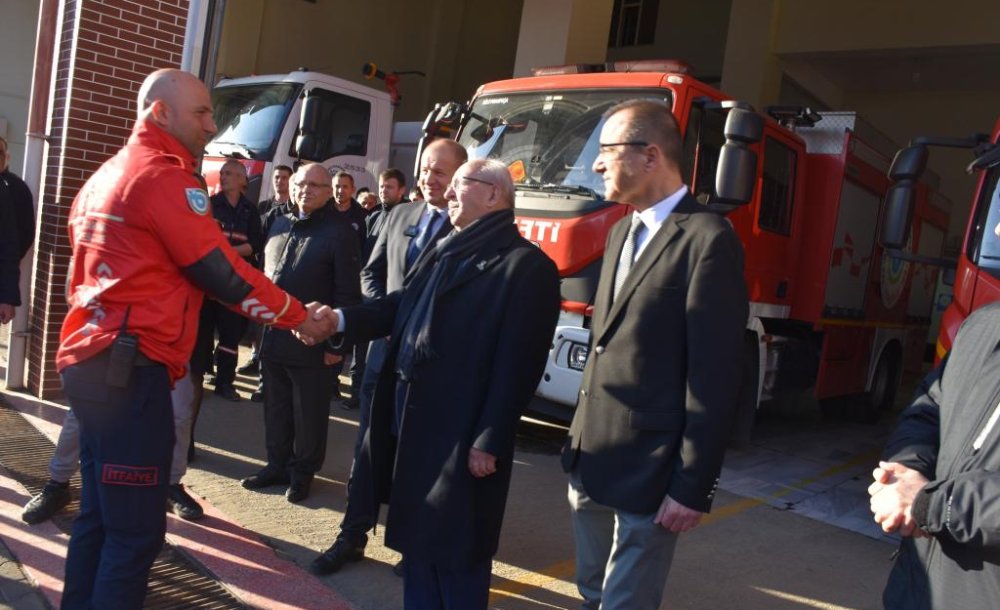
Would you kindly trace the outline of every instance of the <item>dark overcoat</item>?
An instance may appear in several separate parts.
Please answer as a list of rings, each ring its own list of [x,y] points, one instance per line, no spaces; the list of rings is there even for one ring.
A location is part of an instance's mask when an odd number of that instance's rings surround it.
[[[522,238],[512,223],[486,242],[438,292],[432,322],[431,343],[436,356],[418,366],[406,396],[398,444],[391,430],[396,398],[395,358],[399,339],[417,294],[404,288],[372,303],[344,310],[346,343],[391,334],[390,352],[373,398],[371,425],[359,459],[371,461],[376,501],[389,504],[385,544],[416,560],[460,566],[492,557],[496,553],[510,480],[517,423],[541,376],[557,319],[559,307],[558,272],[553,262],[533,245]],[[471,446],[497,456],[497,472],[480,480],[472,476],[468,468],[468,457]]]

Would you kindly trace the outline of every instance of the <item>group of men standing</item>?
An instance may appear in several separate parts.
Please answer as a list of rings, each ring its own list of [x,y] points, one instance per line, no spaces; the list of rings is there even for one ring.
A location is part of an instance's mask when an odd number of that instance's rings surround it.
[[[75,250],[69,313],[58,360],[68,398],[80,420],[84,499],[70,545],[65,606],[101,605],[128,568],[129,598],[139,601],[156,540],[162,540],[164,496],[158,473],[170,467],[169,384],[183,377],[195,334],[153,321],[166,310],[191,312],[205,290],[227,311],[250,313],[263,327],[260,350],[268,465],[242,482],[248,489],[284,484],[289,502],[304,500],[325,454],[328,407],[335,380],[329,369],[347,352],[372,340],[366,371],[357,387],[361,421],[348,488],[348,506],[335,543],[310,565],[320,575],[360,559],[381,503],[389,506],[385,543],[403,554],[404,603],[407,608],[485,608],[512,471],[516,425],[540,378],[559,310],[559,277],[554,263],[520,235],[514,223],[514,185],[505,165],[493,160],[468,160],[465,149],[450,139],[430,143],[421,156],[419,182],[427,202],[393,206],[389,196],[371,217],[354,216],[353,178],[316,164],[301,165],[290,179],[291,201],[263,222],[239,192],[246,179],[237,162],[225,164],[221,192],[211,202],[187,166],[214,130],[206,93],[200,83],[175,70],[151,74],[140,95],[140,119],[129,145],[92,178],[75,203],[70,227]],[[668,108],[642,101],[609,110],[594,170],[604,177],[608,199],[632,204],[637,211],[611,233],[595,305],[594,344],[565,453],[578,547],[579,583],[587,608],[656,608],[678,533],[694,527],[713,499],[736,389],[709,379],[720,372],[737,379],[746,304],[740,245],[728,223],[693,202],[680,177],[680,139]],[[128,278],[139,271],[116,259],[152,238],[172,249],[181,222],[190,223],[199,242],[162,269],[162,285],[187,288],[152,300],[129,291],[139,278],[107,288],[91,274],[103,262]],[[119,522],[128,490],[116,481],[151,474],[136,520],[146,523],[141,540]],[[171,224],[153,210],[173,200],[141,198],[155,191],[178,191],[183,214]],[[151,406],[162,420],[146,429],[141,448],[124,440]],[[216,350],[217,388],[229,379],[229,343]],[[139,337],[122,385],[123,336]],[[109,223],[110,211],[142,215],[121,228]],[[104,186],[127,175],[142,187],[124,191]],[[663,358],[665,345],[670,366],[652,372],[648,349]],[[263,253],[263,277],[248,261]],[[94,242],[95,226],[115,239]],[[150,233],[129,231],[143,222],[152,223]],[[379,187],[401,193],[404,183]]]
[[[389,505],[385,543],[403,554],[405,608],[473,609],[487,607],[491,560],[497,549],[512,471],[516,425],[542,373],[559,310],[559,277],[554,263],[520,235],[514,223],[514,184],[506,167],[496,160],[467,160],[466,150],[450,139],[433,142],[422,153],[418,180],[427,202],[396,206],[405,183],[390,171],[380,176],[381,205],[367,218],[353,199],[354,178],[313,164],[275,170],[291,180],[290,197],[264,216],[240,195],[240,163],[226,163],[221,193],[212,201],[194,175],[194,162],[215,130],[208,90],[189,73],[161,69],[148,77],[140,90],[137,121],[128,144],[91,178],[75,200],[69,221],[72,250],[69,304],[56,360],[73,414],[80,421],[81,507],[69,544],[63,608],[141,607],[149,568],[162,543],[172,452],[176,452],[171,390],[187,377],[204,295],[214,298],[220,312],[241,312],[263,327],[259,345],[268,465],[242,482],[249,489],[282,484],[291,503],[304,499],[325,455],[329,402],[337,377],[330,373],[345,354],[369,343],[366,368],[352,391],[361,409],[345,515],[334,543],[310,565],[312,572],[326,575],[360,559],[381,504]],[[593,170],[603,178],[606,198],[635,208],[610,231],[595,299],[590,354],[563,455],[576,544],[577,583],[587,610],[658,609],[678,535],[697,526],[712,505],[741,380],[741,356],[748,311],[741,244],[728,221],[695,202],[682,181],[680,133],[668,105],[635,99],[612,107],[605,114]],[[919,414],[920,455],[908,455],[905,435],[875,475],[873,507],[884,528],[941,537],[944,550],[971,562],[981,555],[964,554],[950,512],[954,492],[967,504],[994,488],[987,473],[929,486],[937,453],[927,415],[962,391],[963,378],[946,371]],[[216,352],[217,389],[222,397],[236,349],[227,340]],[[957,349],[994,354],[996,336],[977,342],[961,336]],[[996,402],[995,382],[979,393]],[[263,274],[248,261],[262,252]],[[977,444],[998,419],[995,412]]]

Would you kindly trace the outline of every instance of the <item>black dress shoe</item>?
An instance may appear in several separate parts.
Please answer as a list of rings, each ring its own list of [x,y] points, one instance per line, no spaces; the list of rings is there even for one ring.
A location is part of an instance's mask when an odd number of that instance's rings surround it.
[[[312,561],[309,567],[309,571],[316,575],[326,575],[334,573],[340,570],[346,563],[361,561],[364,557],[364,547],[355,546],[346,540],[341,539],[337,539],[332,546]]]
[[[259,373],[259,361],[252,359],[241,367],[237,368],[237,373],[244,375],[255,375]]]
[[[215,395],[230,401],[236,402],[240,401],[240,397],[238,393],[232,385],[218,385],[214,390]]]
[[[289,483],[290,479],[289,475],[285,472],[265,468],[257,473],[243,479],[240,484],[247,489],[258,489],[271,486],[281,485],[285,485]]]
[[[298,503],[304,500],[309,496],[311,481],[292,481],[285,493],[286,500],[291,503]]]
[[[188,520],[195,520],[200,519],[205,515],[202,506],[187,492],[182,484],[172,484],[169,487],[167,504],[174,514],[183,519]]]
[[[23,521],[32,525],[48,520],[68,504],[71,500],[71,495],[67,483],[60,483],[50,480],[40,493],[31,498],[25,506],[22,516]]]

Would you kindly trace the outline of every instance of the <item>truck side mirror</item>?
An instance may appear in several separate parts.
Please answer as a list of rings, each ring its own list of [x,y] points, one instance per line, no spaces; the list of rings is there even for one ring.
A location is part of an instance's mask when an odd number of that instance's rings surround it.
[[[315,159],[318,145],[317,128],[321,102],[318,96],[312,95],[310,90],[305,92],[300,114],[298,133],[295,142],[295,151],[297,158]]]
[[[883,220],[879,241],[883,248],[891,250],[902,250],[908,241],[915,205],[917,184],[926,168],[928,154],[926,146],[914,145],[900,150],[895,156],[888,174],[894,183],[887,193],[883,207]]]
[[[462,105],[455,102],[450,102],[443,104],[436,104],[434,109],[428,115],[423,126],[423,130],[426,135],[434,137],[440,137],[453,138],[466,119],[467,114]]]
[[[734,108],[729,111],[724,130],[726,141],[720,152],[716,178],[716,195],[714,202],[732,205],[742,205],[748,203],[752,198],[756,184],[757,154],[748,146],[761,140],[763,129],[763,118],[755,112],[740,108]]]

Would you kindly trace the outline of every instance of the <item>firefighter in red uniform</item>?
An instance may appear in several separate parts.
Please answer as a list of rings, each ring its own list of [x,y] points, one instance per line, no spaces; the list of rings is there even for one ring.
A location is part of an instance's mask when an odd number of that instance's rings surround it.
[[[63,324],[57,362],[69,404],[81,423],[81,471],[83,482],[80,513],[74,523],[67,559],[62,608],[142,608],[149,568],[162,546],[174,429],[170,393],[172,383],[183,375],[195,340],[199,310],[205,293],[260,323],[314,335],[322,331],[301,303],[273,285],[233,250],[209,213],[209,198],[195,174],[195,160],[216,130],[208,89],[193,76],[177,70],[160,70],[147,77],[139,92],[139,119],[126,146],[90,179],[75,199],[68,222],[73,254],[70,271],[70,309]]]

